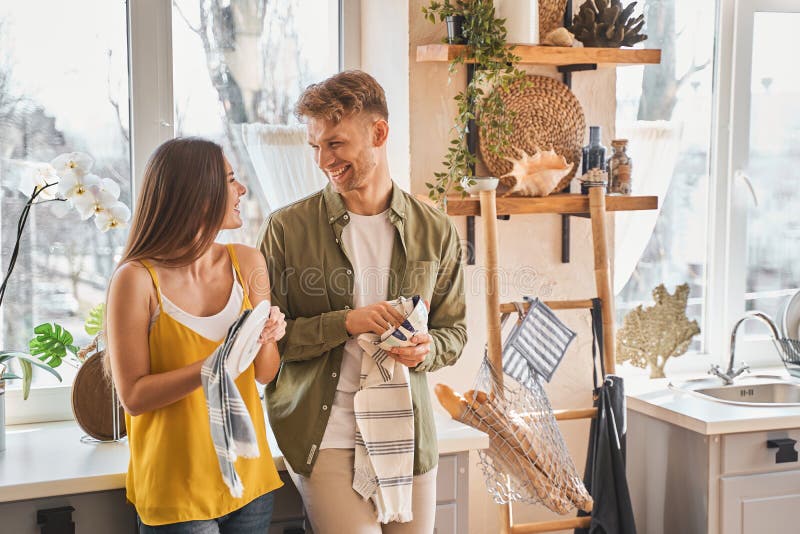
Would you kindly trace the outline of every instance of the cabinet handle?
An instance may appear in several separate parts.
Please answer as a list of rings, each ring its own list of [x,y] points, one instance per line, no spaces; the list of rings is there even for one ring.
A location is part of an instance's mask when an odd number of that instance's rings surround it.
[[[789,438],[783,438],[779,439],[767,440],[767,448],[777,448],[778,450],[775,457],[777,463],[798,462],[798,453],[795,449],[796,440]]]

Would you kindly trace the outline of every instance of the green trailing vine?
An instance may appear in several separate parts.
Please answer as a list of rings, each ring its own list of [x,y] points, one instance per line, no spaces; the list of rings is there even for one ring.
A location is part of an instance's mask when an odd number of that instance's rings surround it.
[[[481,143],[490,153],[500,155],[506,147],[512,131],[513,120],[516,114],[506,110],[501,93],[516,82],[524,83],[526,73],[515,66],[520,60],[506,44],[507,36],[504,19],[496,18],[492,0],[435,0],[422,9],[425,18],[433,23],[444,21],[447,16],[464,15],[463,34],[466,41],[465,50],[449,63],[450,75],[469,59],[476,63],[475,75],[466,88],[454,97],[458,109],[452,129],[452,136],[443,163],[446,170],[434,173],[435,181],[426,183],[429,197],[441,205],[444,198],[453,189],[465,196],[466,193],[460,183],[462,176],[472,176],[477,157],[469,151],[467,141],[471,119],[475,128],[488,125]]]

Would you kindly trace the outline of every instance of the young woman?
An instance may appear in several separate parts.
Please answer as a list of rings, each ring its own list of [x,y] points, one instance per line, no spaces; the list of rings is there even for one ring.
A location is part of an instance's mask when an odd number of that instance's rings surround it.
[[[272,517],[273,491],[281,486],[266,439],[264,414],[254,380],[266,385],[275,377],[280,363],[276,343],[285,333],[284,315],[274,306],[260,337],[261,348],[252,365],[235,380],[258,436],[259,458],[239,458],[234,465],[245,488],[242,498],[233,498],[222,477],[210,433],[208,412],[201,384],[201,368],[205,359],[218,347],[241,312],[269,298],[270,290],[265,260],[256,249],[240,245],[224,245],[213,242],[220,230],[241,227],[239,203],[247,188],[238,182],[219,145],[200,138],[173,139],[159,146],[147,164],[126,248],[109,286],[107,306],[107,351],[113,379],[125,413],[131,457],[126,482],[127,496],[137,509],[140,533],[237,533],[266,532]]]

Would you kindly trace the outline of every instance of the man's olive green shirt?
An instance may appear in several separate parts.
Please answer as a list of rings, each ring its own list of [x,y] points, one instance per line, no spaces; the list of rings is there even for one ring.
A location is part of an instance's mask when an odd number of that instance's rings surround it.
[[[353,268],[342,243],[342,230],[350,221],[342,197],[328,185],[325,189],[272,213],[261,229],[259,246],[267,261],[273,303],[286,314],[286,334],[279,344],[281,363],[277,377],[267,386],[266,395],[270,423],[284,457],[297,473],[310,475],[324,435],[337,386],[343,355],[344,344],[350,336],[345,328],[345,316],[353,305]],[[460,244],[456,230],[446,215],[407,194],[394,184],[389,217],[396,230],[388,283],[388,299],[419,294],[430,303],[429,324],[430,352],[424,361],[410,371],[410,379],[415,425],[414,475],[422,474],[433,468],[438,460],[437,437],[425,373],[455,363],[466,342],[464,287]]]

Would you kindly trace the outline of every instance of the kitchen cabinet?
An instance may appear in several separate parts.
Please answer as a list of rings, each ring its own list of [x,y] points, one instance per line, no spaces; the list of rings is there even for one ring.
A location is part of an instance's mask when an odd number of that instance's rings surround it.
[[[638,531],[650,534],[694,534],[762,534],[798,532],[797,511],[800,507],[800,462],[790,454],[788,461],[778,462],[778,449],[767,446],[769,440],[786,439],[800,442],[800,427],[768,430],[747,431],[747,421],[743,421],[734,432],[726,433],[704,433],[682,426],[679,419],[668,420],[628,410],[628,448],[627,469],[630,489]]]
[[[124,489],[103,491],[0,503],[0,534],[40,534],[40,527],[37,523],[37,511],[68,506],[73,507],[72,517],[76,534],[136,534],[136,517],[133,507],[126,502]],[[435,534],[452,534],[468,532],[468,451],[440,455],[437,477],[437,505]],[[311,529],[304,530],[304,512],[301,499],[286,471],[280,471],[284,486],[276,492],[273,521],[268,534],[291,534],[310,533]]]

